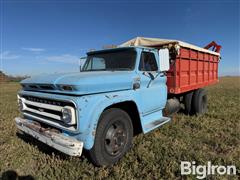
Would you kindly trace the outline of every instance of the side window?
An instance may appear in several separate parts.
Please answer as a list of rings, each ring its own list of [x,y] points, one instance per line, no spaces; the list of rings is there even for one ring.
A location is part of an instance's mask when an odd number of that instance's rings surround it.
[[[86,70],[94,69],[96,70],[100,69],[98,70],[104,69],[106,68],[105,61],[105,59],[97,57],[92,57],[94,58],[91,58],[87,66]]]
[[[157,71],[158,69],[157,63],[155,57],[155,55],[153,53],[149,52],[142,52],[139,66],[139,70],[142,71]]]

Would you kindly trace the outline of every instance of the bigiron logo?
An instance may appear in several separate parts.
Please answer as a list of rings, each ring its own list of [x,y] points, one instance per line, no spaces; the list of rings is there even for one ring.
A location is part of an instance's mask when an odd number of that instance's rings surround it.
[[[236,166],[232,165],[225,166],[221,165],[211,165],[213,164],[209,161],[208,160],[207,165],[196,165],[196,162],[194,161],[190,162],[186,161],[181,161],[181,175],[196,175],[196,178],[199,179],[203,179],[207,177],[209,175],[217,175],[215,174],[222,175],[236,175],[237,171]]]

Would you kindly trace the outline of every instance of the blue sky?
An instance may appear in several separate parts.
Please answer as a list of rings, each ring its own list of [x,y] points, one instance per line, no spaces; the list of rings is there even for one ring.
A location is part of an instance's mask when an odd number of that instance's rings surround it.
[[[174,1],[149,1],[145,0],[133,1],[113,1],[107,0],[101,1],[71,0],[67,1],[33,0],[25,0],[21,1],[13,0],[1,0],[1,49],[0,56],[1,60],[0,69],[8,74],[17,75],[33,75],[45,73],[64,72],[75,72],[79,70],[78,61],[89,49],[101,49],[104,45],[119,44],[137,36],[153,37],[171,39],[176,39],[189,42],[200,46],[204,46],[213,40],[222,45],[222,58],[219,73],[221,75],[240,75],[240,68],[239,66],[240,56],[239,52],[240,48],[240,23],[239,14],[240,8],[239,1],[235,0],[220,0],[196,1],[192,0]]]

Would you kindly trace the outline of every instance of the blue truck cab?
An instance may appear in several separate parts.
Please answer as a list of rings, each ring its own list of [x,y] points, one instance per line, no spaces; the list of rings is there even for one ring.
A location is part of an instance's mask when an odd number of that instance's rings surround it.
[[[81,72],[60,74],[45,75],[26,79],[21,82],[22,89],[18,94],[18,103],[22,116],[15,118],[17,128],[25,133],[30,135],[56,149],[66,154],[73,156],[81,156],[83,148],[87,151],[92,162],[99,166],[115,164],[131,147],[133,135],[140,132],[146,133],[170,121],[170,117],[163,117],[163,111],[167,102],[167,89],[165,72],[169,69],[169,53],[168,49],[162,49],[158,50],[153,48],[139,47],[119,47],[117,48],[88,52],[85,63],[81,68]]]

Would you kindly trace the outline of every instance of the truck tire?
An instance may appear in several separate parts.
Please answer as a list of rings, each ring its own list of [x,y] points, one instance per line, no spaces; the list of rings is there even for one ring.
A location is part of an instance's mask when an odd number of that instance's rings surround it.
[[[184,113],[188,115],[192,115],[192,99],[194,92],[195,91],[190,91],[192,92],[188,92],[188,93],[184,95],[183,102],[185,107],[184,112]]]
[[[89,150],[89,155],[91,162],[97,166],[108,166],[114,164],[123,157],[125,153],[129,150],[132,144],[133,132],[133,128],[131,120],[128,114],[124,111],[120,109],[116,108],[111,108],[103,112],[100,118],[97,128],[94,144],[91,150]]]
[[[193,113],[197,115],[203,114],[207,112],[207,91],[204,89],[199,89],[194,92],[192,105]]]

